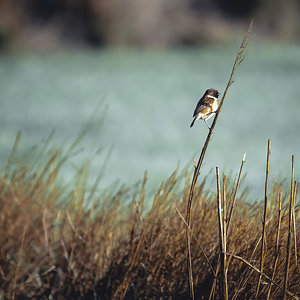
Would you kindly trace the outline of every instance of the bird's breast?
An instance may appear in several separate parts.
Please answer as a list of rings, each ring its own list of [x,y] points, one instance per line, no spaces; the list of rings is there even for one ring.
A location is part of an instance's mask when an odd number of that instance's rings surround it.
[[[213,112],[217,111],[218,107],[218,100],[216,99],[212,104],[212,112]]]

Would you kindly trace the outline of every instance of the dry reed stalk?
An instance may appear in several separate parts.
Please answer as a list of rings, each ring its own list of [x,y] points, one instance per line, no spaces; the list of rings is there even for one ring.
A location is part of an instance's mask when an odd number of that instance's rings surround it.
[[[217,187],[217,199],[218,219],[219,239],[219,252],[221,260],[220,265],[221,263],[221,271],[222,273],[220,277],[220,278],[219,292],[221,300],[223,297],[223,281],[224,277],[223,274],[224,266],[224,262],[222,258],[223,248],[223,242],[224,244],[223,237],[223,226],[222,217],[221,213],[222,213],[221,195],[221,191],[219,173],[219,169],[220,168],[216,167]]]
[[[227,216],[227,234],[229,231],[229,229],[232,216],[237,196],[237,193],[239,189],[241,177],[242,172],[246,157],[246,151],[243,156],[243,158],[241,164],[237,181],[236,186],[234,190],[233,199],[229,208]]]
[[[288,276],[290,260],[291,244],[292,224],[292,219],[294,191],[294,155],[292,155],[292,174],[290,192],[290,196],[289,215],[288,236],[287,243],[286,257],[285,270],[284,283],[283,294],[282,299],[285,300],[286,298],[287,291],[288,285]]]
[[[190,230],[187,228],[190,228],[190,216],[191,204],[189,205],[188,203],[188,207],[187,210],[188,210],[186,218],[188,222],[187,223],[186,235],[187,243],[187,251],[188,249],[187,262],[188,278],[190,294],[191,298],[194,300],[195,296],[194,295],[194,285],[192,268],[192,264],[191,247],[191,239]]]
[[[225,99],[228,90],[234,81],[234,75],[236,71],[245,58],[245,51],[247,47],[252,33],[253,27],[253,19],[249,26],[247,31],[244,36],[234,63],[229,79],[221,100],[217,111],[212,124],[205,142],[200,155],[197,165],[195,168],[191,185],[190,190],[187,206],[186,215],[186,221],[189,228],[191,224],[191,208],[194,196],[195,189],[196,185],[200,172],[207,149],[209,143],[212,135],[219,115]],[[187,264],[188,278],[191,298],[194,299],[193,278],[192,270],[191,249],[191,236],[190,232],[187,227],[186,232],[187,254]]]
[[[296,181],[294,183],[294,188],[293,199],[294,197],[293,204],[292,216],[293,218],[293,223],[294,241],[294,246],[295,262],[296,266],[298,265],[297,260],[297,237],[296,226],[295,209],[295,204],[297,197],[297,187],[298,185]]]
[[[240,183],[243,166],[245,162],[246,157],[246,153],[244,153],[244,154],[240,168],[238,177],[235,189],[231,195],[233,195],[233,199],[231,205],[230,204],[230,209],[227,215],[226,224],[227,222],[226,236],[226,240],[229,229],[229,227],[231,219],[233,213],[233,209],[235,204],[236,198]],[[211,300],[213,296],[217,281],[217,276],[214,279],[210,292],[209,300]],[[216,276],[217,274],[218,276],[220,265],[220,260],[218,260],[216,271]],[[228,263],[226,269],[227,270],[228,268]],[[226,275],[227,277],[227,272]]]
[[[278,216],[277,229],[275,246],[274,255],[274,259],[272,275],[271,279],[274,280],[275,275],[276,273],[276,269],[279,257],[279,253],[280,249],[279,247],[280,233],[281,226],[282,212],[282,200],[281,202],[282,196],[282,191],[281,191],[278,196]],[[268,289],[267,300],[270,299],[271,291],[273,283],[271,282]]]
[[[224,300],[229,298],[228,297],[227,279],[226,272],[226,250],[225,252],[226,247],[225,243],[226,243],[225,237],[224,220],[224,215],[222,217],[222,209],[224,214],[224,204],[225,200],[224,196],[225,192],[224,191],[225,189],[224,184],[225,180],[223,176],[223,208],[222,205],[222,200],[220,184],[219,172],[219,168],[217,167],[216,166],[217,188],[217,205],[218,209],[219,239],[219,252],[221,260],[221,265],[220,284],[219,289],[220,299]]]
[[[215,278],[216,278],[217,275],[213,268],[213,267],[204,249],[200,243],[200,242],[194,233],[192,232],[190,226],[189,228],[184,218],[177,207],[175,203],[173,203],[174,206],[178,214],[184,223],[187,228],[188,228],[198,245],[205,258]]]
[[[268,193],[268,181],[269,171],[270,161],[271,145],[271,141],[270,139],[268,140],[267,157],[266,173],[265,186],[265,193],[264,212],[263,226],[262,233],[262,241],[261,248],[260,267],[260,273],[257,285],[256,292],[256,299],[258,298],[261,280],[261,274],[263,271],[264,264],[265,248],[266,225],[267,219],[267,213]]]
[[[278,283],[273,280],[268,276],[266,274],[262,272],[256,267],[249,263],[248,261],[241,257],[230,253],[227,253],[227,255],[229,255],[236,259],[241,261],[249,267],[258,273],[263,277],[269,281],[282,290],[284,290],[285,289],[278,284]],[[299,300],[299,297],[287,289],[286,288],[286,293],[290,295],[292,297],[297,300]]]
[[[218,258],[218,260],[216,270],[216,275],[214,279],[210,290],[210,294],[208,300],[212,300],[213,299],[217,283],[217,279],[218,279],[217,277],[219,273],[220,267],[220,258]]]
[[[223,221],[223,251],[222,255],[223,259],[223,264],[224,288],[223,286],[224,292],[224,299],[227,300],[228,300],[228,291],[227,272],[227,267],[228,269],[226,253],[227,251],[227,220],[226,193],[226,177],[223,173],[223,215],[222,219],[223,217],[222,223]]]

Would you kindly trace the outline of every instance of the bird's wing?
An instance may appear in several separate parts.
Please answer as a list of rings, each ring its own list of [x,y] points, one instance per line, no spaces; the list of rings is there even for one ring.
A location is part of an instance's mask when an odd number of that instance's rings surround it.
[[[211,106],[214,101],[214,99],[209,97],[202,97],[199,101],[194,111],[193,117],[194,117],[199,113],[203,112],[206,109]]]

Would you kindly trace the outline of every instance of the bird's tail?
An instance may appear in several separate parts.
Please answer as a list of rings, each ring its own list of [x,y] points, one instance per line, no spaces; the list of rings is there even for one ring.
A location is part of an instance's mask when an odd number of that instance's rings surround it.
[[[193,126],[196,119],[195,117],[190,125],[190,128]]]

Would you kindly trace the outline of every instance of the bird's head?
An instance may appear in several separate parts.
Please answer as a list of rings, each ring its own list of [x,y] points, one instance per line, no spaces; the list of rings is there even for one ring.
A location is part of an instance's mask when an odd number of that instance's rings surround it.
[[[206,94],[214,97],[218,98],[219,94],[219,92],[215,89],[211,89],[213,88],[209,89],[206,91]]]

